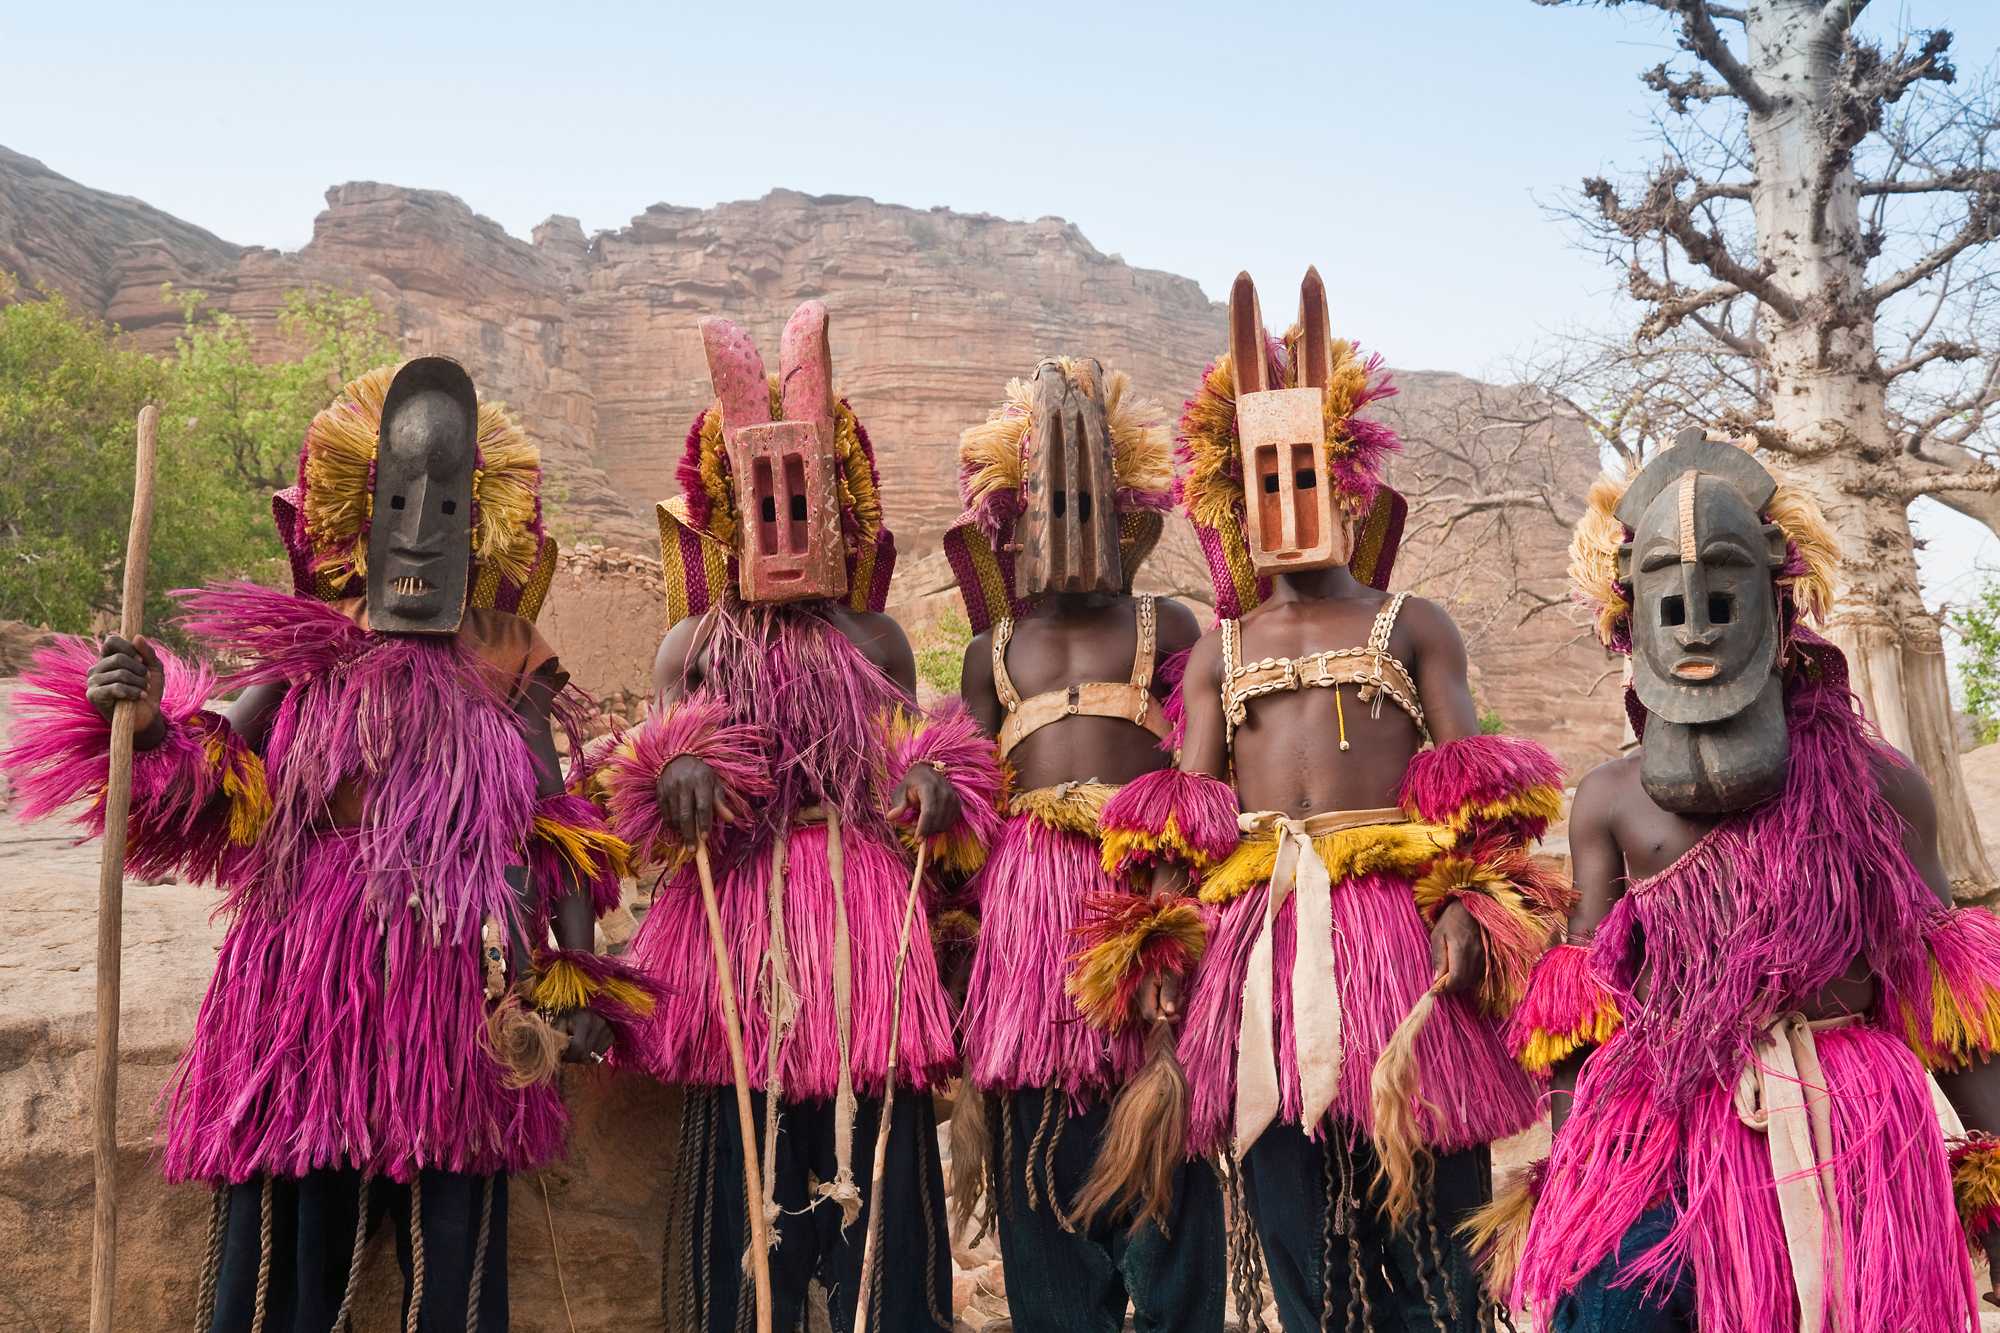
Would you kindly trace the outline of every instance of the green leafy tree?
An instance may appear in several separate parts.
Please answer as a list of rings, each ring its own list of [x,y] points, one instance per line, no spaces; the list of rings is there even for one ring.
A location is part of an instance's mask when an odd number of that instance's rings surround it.
[[[266,357],[246,327],[231,314],[206,310],[206,293],[164,285],[162,299],[182,310],[183,330],[175,345],[174,403],[204,447],[224,462],[241,485],[266,494],[293,483],[300,442],[314,414],[328,403],[344,383],[398,356],[396,344],[381,331],[379,313],[370,298],[321,287],[287,292],[277,326],[283,355]]]
[[[1980,744],[2000,741],[2000,581],[1987,580],[1968,605],[1951,611],[1948,622],[1961,638],[1962,648],[1958,668],[1965,708]]]
[[[14,280],[0,272],[0,615],[78,634],[100,629],[116,603],[130,512],[136,415],[149,400],[162,406],[147,624],[162,627],[172,608],[167,592],[222,577],[281,578],[284,571],[271,526],[269,494],[293,481],[299,444],[312,417],[347,379],[397,356],[369,299],[322,288],[287,295],[275,345],[263,349],[238,320],[206,310],[200,292],[164,292],[183,311],[183,331],[170,358],[156,359],[128,346],[115,327],[75,311],[58,295],[20,301]]]

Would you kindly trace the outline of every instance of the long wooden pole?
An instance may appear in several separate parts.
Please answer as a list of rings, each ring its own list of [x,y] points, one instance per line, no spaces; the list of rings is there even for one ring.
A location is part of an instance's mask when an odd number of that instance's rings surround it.
[[[857,1309],[853,1323],[854,1333],[867,1333],[872,1302],[872,1285],[884,1210],[883,1191],[896,1085],[904,974],[915,910],[926,867],[928,844],[919,839],[915,867],[907,897],[893,974],[888,1052],[886,1057],[884,1094],[877,1122],[868,1206],[869,1213],[858,1283]]]
[[[117,1207],[117,1097],[121,984],[123,877],[132,770],[135,701],[120,701],[113,710],[99,886],[96,955],[96,1059],[93,1110],[95,1197],[91,1282],[90,1333],[112,1333],[115,1288]],[[142,632],[146,577],[152,520],[158,408],[148,403],[138,415],[134,498],[123,579],[120,632],[130,642]]]
[[[741,1023],[729,954],[722,927],[717,896],[705,838],[695,843],[695,856],[710,939],[713,949],[735,1089],[743,1155],[747,1213],[751,1230],[750,1256],[755,1292],[758,1333],[772,1333],[773,1313],[767,1224],[763,1211],[763,1190]],[[767,1107],[767,1114],[776,1114],[776,1107]]]

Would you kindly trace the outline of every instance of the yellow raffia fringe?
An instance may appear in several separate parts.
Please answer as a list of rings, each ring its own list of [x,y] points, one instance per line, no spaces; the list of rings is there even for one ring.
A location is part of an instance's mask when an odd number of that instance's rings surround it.
[[[1504,1309],[1511,1308],[1513,1290],[1535,1206],[1531,1170],[1519,1170],[1498,1187],[1491,1201],[1467,1216],[1455,1229],[1479,1265],[1488,1295]]]
[[[975,508],[992,495],[1019,492],[1023,485],[1023,458],[1026,439],[1032,423],[1033,381],[1010,378],[1002,404],[983,423],[967,428],[960,436],[960,460],[968,506]],[[1129,398],[1130,377],[1120,370],[1107,373],[1104,388],[1107,424],[1113,447],[1113,475],[1119,487],[1158,493],[1170,490],[1172,482],[1171,435],[1162,409],[1149,400]],[[1089,366],[1077,358],[1057,358],[1067,379],[1085,388]]]
[[[1166,938],[1175,942],[1190,965],[1198,963],[1206,948],[1206,931],[1194,902],[1183,899],[1150,913],[1127,931],[1093,946],[1077,955],[1064,987],[1085,1020],[1097,1027],[1109,1029],[1118,1021],[1117,994],[1121,982],[1135,970],[1141,951],[1155,939]]]
[[[639,1016],[651,1015],[654,1005],[653,996],[638,985],[621,977],[597,978],[580,966],[566,959],[556,958],[534,976],[528,989],[528,998],[535,1008],[545,1013],[557,1013],[593,1006],[600,1000]]]
[[[256,842],[273,811],[273,801],[269,792],[264,765],[260,757],[246,746],[236,747],[234,753],[221,736],[209,735],[203,742],[205,759],[220,771],[222,788],[228,808],[228,839],[235,846],[250,846]]]
[[[1419,822],[1372,825],[1331,833],[1314,839],[1314,846],[1334,883],[1372,873],[1390,873],[1414,878],[1456,842],[1452,832],[1444,826]],[[1199,897],[1210,904],[1225,904],[1248,890],[1266,887],[1275,863],[1278,836],[1272,830],[1248,836],[1202,883]]]
[[[1226,531],[1242,523],[1243,499],[1240,452],[1235,415],[1235,388],[1231,354],[1225,353],[1209,368],[1194,399],[1187,404],[1180,425],[1189,468],[1183,484],[1184,503],[1190,520],[1202,526]],[[1330,463],[1343,459],[1353,448],[1349,423],[1367,386],[1367,365],[1349,339],[1334,339],[1330,346],[1331,373],[1323,402],[1324,454]],[[1296,387],[1296,344],[1300,333],[1296,328],[1287,334],[1285,387]],[[1346,496],[1342,499],[1358,512],[1359,497]]]
[[[1622,1026],[1622,1016],[1614,999],[1607,995],[1600,998],[1593,1012],[1572,1028],[1560,1032],[1537,1028],[1531,1031],[1518,1057],[1519,1064],[1529,1074],[1548,1075],[1557,1064],[1584,1049],[1604,1045]]]
[[[1029,817],[1047,828],[1096,837],[1104,805],[1118,790],[1117,785],[1079,782],[1034,788],[1014,795],[1009,806],[1012,815]]]
[[[594,880],[606,868],[622,879],[631,873],[632,847],[608,830],[575,825],[546,816],[536,816],[533,821],[532,836],[551,845],[581,880]]]
[[[855,530],[849,541],[863,550],[873,547],[882,525],[881,501],[871,461],[861,446],[858,420],[847,403],[836,395],[834,448],[838,466],[838,489],[842,512],[852,520]],[[722,416],[719,400],[704,413],[699,432],[699,474],[710,503],[708,534],[733,551],[738,535],[735,504],[722,433]],[[782,387],[779,375],[768,375],[771,419],[782,420]]]
[[[951,909],[937,915],[930,923],[933,942],[950,941],[960,943],[969,943],[977,938],[980,928],[979,919],[971,912],[964,909]]]
[[[1569,571],[1574,596],[1593,611],[1597,636],[1610,647],[1631,610],[1618,571],[1618,554],[1627,534],[1614,512],[1637,472],[1629,469],[1623,477],[1606,472],[1590,488],[1585,509],[1572,534]],[[1831,610],[1834,580],[1839,564],[1839,544],[1814,500],[1801,489],[1781,480],[1762,517],[1777,525],[1801,556],[1806,572],[1778,579],[1800,616],[1822,624]]]
[[[1108,874],[1119,877],[1141,861],[1169,861],[1184,866],[1197,875],[1207,872],[1211,864],[1211,857],[1188,841],[1183,833],[1177,816],[1169,814],[1163,829],[1153,832],[1130,829],[1106,829],[1100,838],[1101,864]]]
[[[2000,1141],[1986,1141],[1954,1154],[1952,1182],[1959,1215],[1969,1234],[1982,1215],[2000,1208]]]
[[[304,509],[306,528],[317,568],[338,580],[366,575],[366,535],[372,515],[372,468],[377,452],[383,403],[398,366],[377,367],[345,385],[333,403],[315,416],[307,432]],[[478,408],[477,465],[473,489],[476,513],[472,553],[476,564],[493,567],[513,583],[523,583],[534,570],[541,543],[531,526],[537,511],[540,478],[538,449],[503,405],[482,401]]]
[[[1929,1069],[1940,1072],[1961,1070],[1975,1058],[2000,1052],[2000,992],[1983,985],[1969,1011],[1934,960],[1930,964],[1932,987],[1932,1020],[1928,1034],[1912,1012],[1904,1014],[1907,1040]]]
[[[1440,821],[1460,837],[1475,827],[1486,827],[1514,820],[1549,824],[1560,818],[1563,806],[1562,789],[1550,784],[1536,784],[1493,802],[1467,804]]]
[[[1446,854],[1438,857],[1413,883],[1414,903],[1427,920],[1432,919],[1446,906],[1454,893],[1476,893],[1491,899],[1519,918],[1525,929],[1540,931],[1534,914],[1508,874],[1489,863],[1465,856]]]

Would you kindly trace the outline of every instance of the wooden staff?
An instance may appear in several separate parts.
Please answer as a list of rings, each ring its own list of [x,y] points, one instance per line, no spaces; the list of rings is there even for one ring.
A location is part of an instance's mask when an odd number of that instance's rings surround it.
[[[869,1212],[858,1284],[857,1310],[852,1327],[855,1333],[868,1333],[873,1273],[882,1225],[884,1180],[895,1093],[904,973],[915,910],[927,863],[928,844],[920,838],[913,875],[902,920],[900,938],[893,973],[891,1016],[883,1098],[877,1124],[868,1205]]]
[[[709,934],[714,954],[736,1096],[743,1155],[747,1213],[751,1230],[750,1255],[755,1292],[758,1333],[772,1333],[773,1322],[768,1229],[763,1210],[763,1192],[741,1021],[705,837],[695,843],[694,851]],[[767,1114],[776,1114],[776,1107],[767,1107]]]
[[[104,828],[98,902],[96,957],[96,1066],[92,1114],[95,1191],[90,1314],[90,1333],[111,1333],[115,1287],[117,1206],[117,1098],[121,976],[123,878],[132,774],[135,700],[121,700],[115,705],[111,720],[109,766],[104,805]],[[123,580],[120,634],[130,642],[141,634],[152,517],[158,408],[148,403],[138,415],[135,487]]]

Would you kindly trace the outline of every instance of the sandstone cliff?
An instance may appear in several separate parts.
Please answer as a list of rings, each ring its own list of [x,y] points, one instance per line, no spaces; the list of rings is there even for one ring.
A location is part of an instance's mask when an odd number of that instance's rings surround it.
[[[0,266],[121,324],[145,348],[169,348],[178,324],[158,295],[162,282],[196,288],[267,336],[288,290],[319,282],[370,293],[408,351],[452,354],[465,362],[485,391],[512,403],[542,443],[555,480],[552,510],[567,546],[585,538],[642,558],[657,551],[651,504],[668,493],[688,422],[709,395],[695,319],[718,311],[742,322],[768,346],[797,301],[818,296],[829,304],[837,375],[876,442],[903,559],[895,596],[900,613],[918,618],[950,599],[935,539],[957,509],[953,479],[956,432],[988,411],[1006,381],[1049,351],[1086,351],[1131,373],[1138,390],[1175,410],[1223,339],[1224,311],[1188,279],[1126,265],[1058,218],[1024,222],[787,191],[707,209],[653,205],[620,229],[586,237],[574,218],[550,217],[524,242],[448,194],[362,182],[332,187],[310,242],[294,253],[235,246],[134,200],[92,190],[0,148]],[[1446,599],[1466,626],[1484,704],[1514,729],[1548,736],[1572,763],[1603,757],[1618,740],[1617,707],[1604,691],[1579,704],[1605,667],[1559,612],[1523,617],[1559,592],[1563,534],[1518,514],[1445,530],[1419,501],[1415,538],[1397,582]],[[551,632],[585,684],[606,694],[641,694],[656,632],[640,566],[617,556],[569,570]],[[1520,453],[1505,440],[1452,432],[1466,400],[1491,389],[1456,377],[1413,373],[1387,411],[1415,442],[1396,479],[1419,490],[1512,487]],[[1166,543],[1145,581],[1153,590],[1206,591],[1200,565],[1184,529]],[[1569,492],[1571,513],[1593,464],[1587,441],[1565,436],[1540,465]],[[1517,563],[1538,595],[1522,596],[1507,573]],[[1480,562],[1451,559],[1478,541]],[[622,570],[607,586],[593,570]]]

